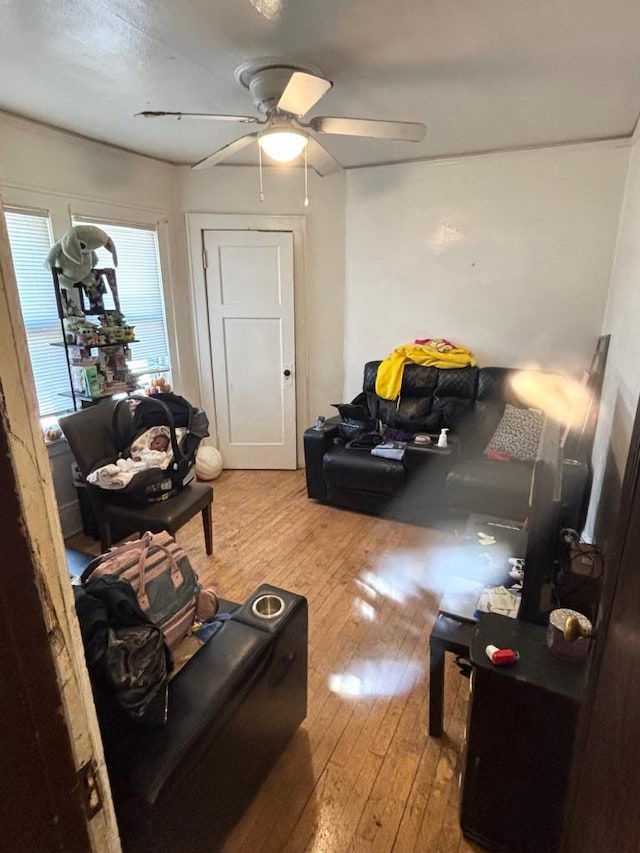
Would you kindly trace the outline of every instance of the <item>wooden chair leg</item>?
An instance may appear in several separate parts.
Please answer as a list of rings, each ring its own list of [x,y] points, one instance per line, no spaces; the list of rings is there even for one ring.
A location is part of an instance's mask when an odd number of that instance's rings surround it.
[[[202,517],[206,554],[211,556],[213,551],[212,542],[212,506],[210,502],[202,511]]]

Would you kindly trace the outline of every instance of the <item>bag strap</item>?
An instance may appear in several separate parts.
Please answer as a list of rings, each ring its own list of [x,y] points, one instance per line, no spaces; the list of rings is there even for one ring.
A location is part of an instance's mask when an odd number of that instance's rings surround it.
[[[166,546],[158,542],[153,541],[154,534],[149,531],[147,531],[136,544],[143,543],[138,565],[139,575],[138,589],[136,591],[137,598],[143,610],[149,610],[149,600],[146,591],[146,578],[145,574],[147,565],[147,558],[152,547],[162,551],[167,555],[171,566],[171,577],[173,584],[176,589],[181,585],[182,579],[180,568],[174,556]]]
[[[145,537],[150,537],[153,535],[149,532],[138,540],[134,540],[121,545],[113,546],[106,552],[94,558],[85,569],[81,577],[82,584],[98,569],[99,569],[103,562],[107,560],[115,551],[122,552],[138,550],[145,544]]]
[[[92,560],[81,576],[81,580],[84,584],[94,572],[98,570],[105,561],[116,552],[121,553],[131,551],[140,551],[138,562],[138,570],[139,580],[136,592],[137,598],[144,597],[148,608],[148,598],[146,594],[145,572],[147,557],[152,546],[165,552],[171,565],[171,577],[174,587],[178,588],[182,581],[182,574],[179,566],[174,556],[168,548],[161,543],[153,541],[154,535],[151,531],[147,531],[137,540],[114,546],[105,553]]]

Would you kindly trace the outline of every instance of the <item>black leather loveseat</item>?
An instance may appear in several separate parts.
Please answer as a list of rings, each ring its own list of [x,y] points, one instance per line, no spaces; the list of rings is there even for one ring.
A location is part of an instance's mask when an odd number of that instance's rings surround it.
[[[382,513],[419,523],[456,511],[480,513],[523,521],[528,513],[534,461],[498,461],[484,457],[484,451],[500,422],[507,404],[520,408],[526,408],[511,386],[516,369],[498,367],[442,369],[409,364],[405,367],[398,401],[384,400],[376,394],[375,384],[379,360],[365,364],[363,391],[355,400],[365,406],[368,414],[385,426],[412,434],[423,432],[436,436],[443,427],[450,428],[450,447],[444,452],[433,446],[419,447],[409,440],[402,461],[373,456],[370,451],[348,448],[340,438],[340,418],[331,418],[320,431],[313,428],[304,431],[304,445],[308,496],[325,503],[376,514]]]
[[[225,836],[237,820],[280,753],[307,714],[307,599],[264,583],[241,605],[221,601],[220,611],[233,613],[169,682],[168,716],[166,726],[158,729],[145,728],[129,720],[110,697],[96,694],[96,704],[123,850],[174,853],[221,850]]]

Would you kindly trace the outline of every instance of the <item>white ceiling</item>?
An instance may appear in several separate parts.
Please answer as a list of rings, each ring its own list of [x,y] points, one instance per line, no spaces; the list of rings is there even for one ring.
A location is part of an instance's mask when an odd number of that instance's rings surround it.
[[[125,148],[178,163],[193,163],[253,128],[247,125],[134,118],[143,109],[255,114],[249,94],[234,81],[234,69],[247,60],[269,56],[289,62],[313,63],[335,84],[310,114],[426,122],[426,140],[415,144],[324,135],[321,141],[343,165],[350,167],[473,152],[631,135],[640,111],[640,3],[636,0],[355,0],[0,0],[0,108]],[[254,162],[255,146],[251,147],[230,162]],[[280,16],[270,21],[267,14],[281,2]]]

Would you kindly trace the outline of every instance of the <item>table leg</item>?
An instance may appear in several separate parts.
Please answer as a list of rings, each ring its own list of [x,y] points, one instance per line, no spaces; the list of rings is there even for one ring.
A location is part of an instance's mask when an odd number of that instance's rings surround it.
[[[443,732],[444,673],[445,669],[445,644],[432,637],[430,641],[430,672],[429,695],[429,735],[433,737],[441,737]]]

